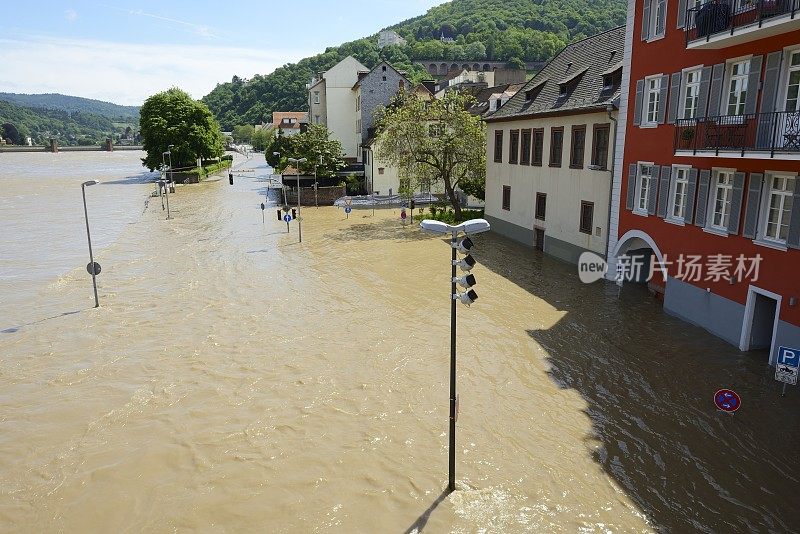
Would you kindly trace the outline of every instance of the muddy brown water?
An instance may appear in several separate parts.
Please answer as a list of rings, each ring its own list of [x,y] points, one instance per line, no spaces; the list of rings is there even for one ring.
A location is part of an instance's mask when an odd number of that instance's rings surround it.
[[[794,388],[782,399],[763,355],[742,353],[702,331],[665,315],[642,287],[579,283],[575,269],[491,233],[475,238],[479,301],[470,308],[459,306],[457,493],[442,495],[446,485],[449,346],[449,249],[446,242],[401,225],[397,210],[343,212],[334,208],[303,208],[303,244],[297,243],[297,227],[278,222],[272,204],[263,225],[259,205],[265,198],[264,168],[239,157],[237,165],[259,171],[238,176],[232,188],[226,180],[179,188],[170,198],[173,220],[165,222],[159,199],[145,200],[152,187],[133,153],[3,155],[0,164],[2,243],[0,318],[0,531],[512,532],[791,532],[800,529],[799,396]],[[106,182],[86,190],[98,253],[101,308],[93,310],[79,184],[90,177]],[[714,410],[711,396],[720,387],[734,387],[743,398],[743,408],[733,417]]]

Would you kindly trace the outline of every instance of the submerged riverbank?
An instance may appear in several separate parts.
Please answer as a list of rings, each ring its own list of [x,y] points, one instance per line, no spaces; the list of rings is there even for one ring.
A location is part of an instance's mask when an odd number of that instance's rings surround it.
[[[34,320],[16,322],[3,311],[3,323],[15,328],[0,336],[0,523],[4,530],[200,530],[215,527],[232,530],[387,532],[423,527],[429,532],[672,531],[792,530],[799,521],[792,500],[800,478],[794,459],[799,427],[796,393],[782,400],[763,366],[706,333],[669,317],[640,287],[580,284],[573,268],[490,233],[475,237],[479,301],[470,308],[459,307],[459,392],[457,475],[460,491],[439,500],[446,482],[449,339],[449,248],[447,242],[400,223],[399,210],[353,211],[348,219],[339,208],[303,208],[303,244],[297,243],[297,223],[263,222],[260,205],[268,191],[263,173],[178,189],[170,197],[171,221],[152,200],[144,211],[137,198],[131,219],[110,228],[95,258],[104,266],[99,278],[101,309],[93,309],[91,282],[83,268],[82,243],[68,270],[48,282],[47,292],[20,295]],[[151,185],[132,181],[127,188],[98,190],[90,208],[120,204],[150,191]],[[743,396],[743,407],[734,417],[716,412],[710,399],[717,387],[733,387]],[[41,234],[50,242],[70,241],[71,227],[54,225]],[[80,199],[70,197],[68,212],[82,214]],[[35,249],[29,242],[16,260]],[[262,163],[237,161],[241,169]]]

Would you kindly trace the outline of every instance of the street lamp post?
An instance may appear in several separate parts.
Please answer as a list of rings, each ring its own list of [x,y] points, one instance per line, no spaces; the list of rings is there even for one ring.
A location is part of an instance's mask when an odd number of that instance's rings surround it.
[[[297,183],[297,216],[298,224],[299,242],[302,243],[302,221],[300,213],[300,183],[299,168],[299,164],[307,162],[307,158],[288,158],[288,161],[295,164]]]
[[[288,203],[286,193],[285,186],[283,182],[283,173],[281,173],[281,187],[283,194],[284,200],[283,204],[288,206]],[[280,152],[273,152],[273,155],[278,157],[279,158],[278,165],[280,164]]]
[[[315,164],[314,184],[315,204],[315,208],[319,209],[318,208],[318,183],[317,168],[323,164],[322,154],[319,155],[319,160],[317,164]]]
[[[450,244],[452,249],[451,264],[451,328],[450,351],[450,398],[448,460],[448,492],[455,491],[455,455],[456,445],[455,438],[458,400],[456,390],[456,302],[460,301],[467,305],[473,304],[478,297],[474,290],[470,289],[476,282],[475,277],[470,274],[458,279],[456,267],[460,267],[463,272],[470,272],[476,263],[468,252],[474,247],[469,235],[490,231],[490,225],[485,219],[473,219],[455,226],[438,221],[430,220],[423,220],[420,225],[423,230],[439,234],[451,234]],[[468,290],[463,293],[458,293],[457,284]],[[458,251],[466,255],[463,259],[458,260]],[[458,240],[461,233],[465,234],[464,238]]]
[[[99,307],[99,301],[97,289],[96,278],[97,270],[93,258],[93,254],[88,217],[88,213],[86,199],[85,188],[100,183],[96,180],[90,180],[82,183],[82,193],[86,226],[88,245],[90,257],[90,264],[93,286],[95,302],[95,308]]]
[[[169,186],[168,182],[166,178],[164,178],[163,182],[166,200],[167,220],[171,219],[170,215],[169,204]],[[171,155],[170,151],[165,151],[167,152],[162,153],[162,163],[164,160],[164,156],[169,155],[170,161],[170,176],[172,171],[171,164]],[[166,172],[164,176],[167,176]],[[166,165],[166,163],[163,164]]]

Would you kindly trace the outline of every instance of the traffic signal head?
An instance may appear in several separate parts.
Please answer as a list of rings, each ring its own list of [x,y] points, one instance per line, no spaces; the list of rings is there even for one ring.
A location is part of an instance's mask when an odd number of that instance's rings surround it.
[[[454,264],[460,267],[462,271],[467,272],[471,271],[476,264],[476,260],[470,255],[466,255],[462,260],[457,260]]]
[[[453,281],[462,287],[466,289],[473,287],[476,283],[476,279],[474,275],[470,274],[460,278],[454,278]]]
[[[478,295],[475,291],[470,289],[469,291],[457,295],[459,300],[465,305],[469,306],[473,303],[478,299]]]
[[[296,209],[294,208],[291,209],[292,219],[296,219],[297,217]]]
[[[474,244],[472,240],[468,237],[465,237],[460,240],[456,246],[456,249],[463,254],[468,254],[471,249],[473,248]]]

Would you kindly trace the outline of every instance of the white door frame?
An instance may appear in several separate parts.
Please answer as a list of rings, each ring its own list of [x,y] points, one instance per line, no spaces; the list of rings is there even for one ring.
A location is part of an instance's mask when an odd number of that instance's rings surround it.
[[[739,347],[741,351],[745,352],[750,350],[750,338],[752,330],[753,319],[755,308],[756,296],[760,294],[776,301],[776,306],[772,337],[772,342],[770,348],[769,365],[773,364],[774,349],[777,339],[777,333],[780,316],[780,312],[782,300],[782,296],[756,286],[750,285],[748,289],[748,293]]]

